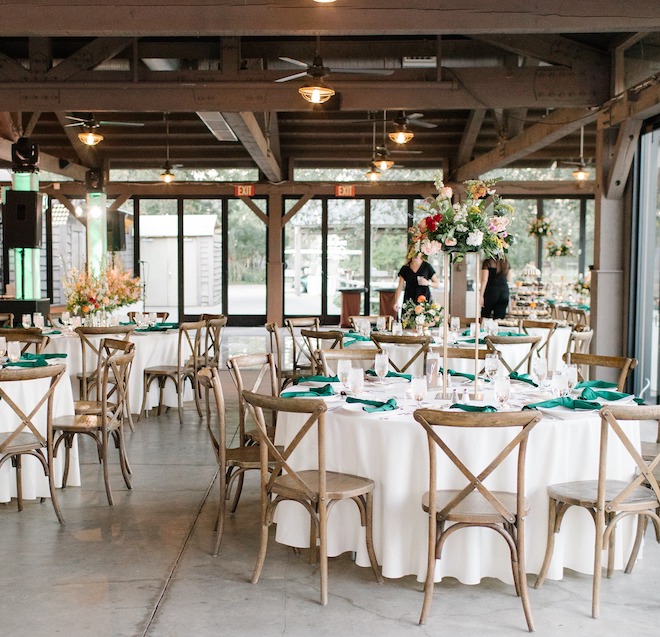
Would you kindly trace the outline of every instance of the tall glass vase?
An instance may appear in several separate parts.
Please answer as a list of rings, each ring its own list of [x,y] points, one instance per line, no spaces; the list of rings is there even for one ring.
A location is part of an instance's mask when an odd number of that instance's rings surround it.
[[[481,252],[474,252],[475,261],[475,320],[474,353],[474,400],[480,400],[482,392],[479,391],[479,381],[478,377],[479,371],[479,351],[480,329],[481,299]]]

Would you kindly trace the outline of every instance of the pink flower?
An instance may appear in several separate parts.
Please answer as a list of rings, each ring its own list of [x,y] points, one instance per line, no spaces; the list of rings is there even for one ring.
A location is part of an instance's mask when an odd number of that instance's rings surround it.
[[[445,245],[449,247],[452,247],[457,245],[457,239],[453,238],[450,237],[450,238],[445,239]]]
[[[453,195],[453,191],[451,187],[447,186],[443,186],[440,191],[440,195],[445,198],[447,199],[451,199]]]

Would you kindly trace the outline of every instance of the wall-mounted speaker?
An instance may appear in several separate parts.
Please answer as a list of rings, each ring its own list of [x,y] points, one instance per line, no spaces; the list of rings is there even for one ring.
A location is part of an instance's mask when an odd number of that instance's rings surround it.
[[[108,211],[107,216],[107,250],[111,252],[126,251],[125,213],[117,211]]]
[[[7,190],[5,202],[3,206],[3,235],[5,248],[40,248],[42,244],[42,196],[39,192]]]

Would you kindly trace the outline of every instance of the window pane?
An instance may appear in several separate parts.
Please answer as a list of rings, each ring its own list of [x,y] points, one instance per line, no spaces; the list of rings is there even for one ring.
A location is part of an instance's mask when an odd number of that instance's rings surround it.
[[[544,282],[567,286],[572,290],[571,284],[577,281],[578,277],[579,222],[580,208],[580,201],[576,199],[561,199],[551,200],[544,200],[544,216],[552,222],[553,234],[549,240],[544,239],[542,269]],[[548,244],[552,241],[555,245],[559,245],[569,240],[572,245],[572,255],[550,257],[548,253]]]
[[[529,235],[528,227],[532,220],[537,217],[537,201],[533,199],[504,199],[505,202],[513,206],[514,213],[509,232],[513,237],[512,246],[507,256],[511,266],[511,281],[515,280],[526,265],[530,263],[536,264],[537,258],[537,238]]]

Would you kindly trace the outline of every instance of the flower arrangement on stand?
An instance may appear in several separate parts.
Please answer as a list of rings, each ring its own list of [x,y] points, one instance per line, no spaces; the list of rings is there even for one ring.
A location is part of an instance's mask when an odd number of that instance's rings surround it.
[[[538,237],[551,236],[553,233],[553,228],[551,222],[543,216],[541,216],[532,220],[527,227],[528,235]]]
[[[547,253],[548,257],[555,257],[572,256],[574,253],[573,246],[570,237],[566,236],[559,242],[549,241],[547,245]]]
[[[443,313],[443,307],[439,306],[435,301],[428,301],[424,295],[420,295],[416,301],[411,299],[404,303],[402,309],[402,324],[404,328],[423,330],[438,325],[442,319]]]

